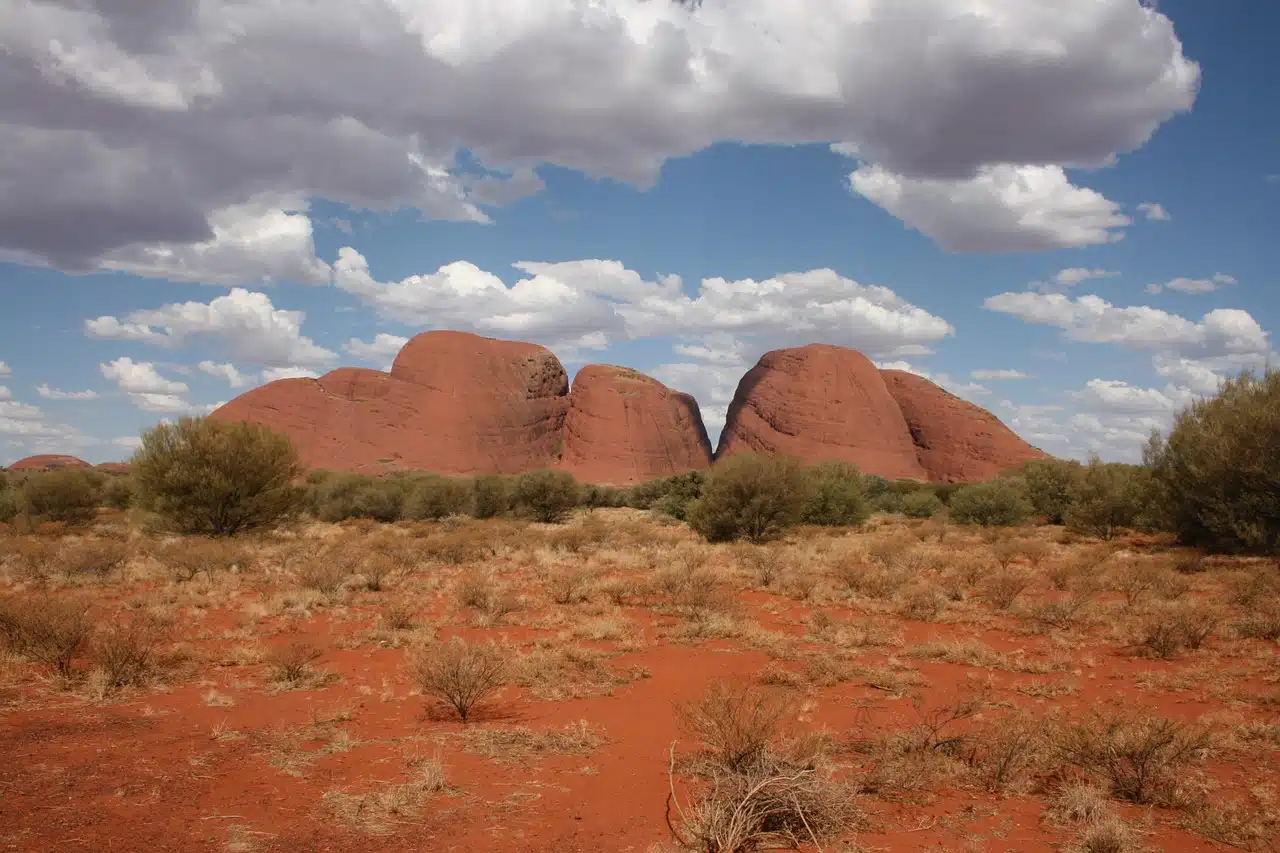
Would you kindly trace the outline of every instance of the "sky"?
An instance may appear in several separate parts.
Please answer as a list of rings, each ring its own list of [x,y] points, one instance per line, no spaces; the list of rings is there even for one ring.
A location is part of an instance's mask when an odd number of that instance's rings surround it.
[[[72,453],[93,462],[128,459],[141,431],[164,419],[205,412],[263,382],[354,365],[385,369],[408,336],[430,329],[458,329],[548,345],[571,373],[593,361],[632,366],[696,397],[714,442],[739,378],[766,350],[817,342],[856,347],[881,365],[911,370],[992,411],[1033,445],[1063,457],[1137,461],[1148,434],[1232,373],[1271,364],[1280,312],[1280,113],[1273,99],[1280,71],[1271,36],[1280,29],[1280,4],[1250,0],[1057,0],[701,0],[165,0],[0,0],[0,465],[40,452]]]

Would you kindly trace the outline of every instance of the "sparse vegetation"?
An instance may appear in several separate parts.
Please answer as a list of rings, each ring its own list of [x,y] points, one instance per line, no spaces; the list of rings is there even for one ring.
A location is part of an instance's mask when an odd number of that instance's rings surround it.
[[[411,663],[413,678],[426,696],[432,697],[449,706],[463,723],[467,723],[479,705],[499,690],[506,682],[509,668],[501,650],[497,646],[471,643],[456,637],[449,641],[421,651]]]
[[[1012,526],[1024,523],[1031,514],[1032,506],[1026,495],[1024,486],[1012,479],[997,479],[962,487],[951,496],[950,507],[951,519],[957,523],[990,526]]]

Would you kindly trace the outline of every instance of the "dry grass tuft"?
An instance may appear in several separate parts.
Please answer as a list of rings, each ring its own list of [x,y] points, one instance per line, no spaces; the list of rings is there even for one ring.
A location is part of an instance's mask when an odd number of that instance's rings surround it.
[[[413,824],[428,797],[446,790],[447,786],[445,770],[439,759],[428,759],[418,764],[411,779],[407,782],[398,784],[387,783],[375,790],[360,794],[354,794],[339,790],[328,791],[323,795],[322,804],[329,814],[346,826],[373,835],[390,835],[398,825]]]
[[[1090,720],[1057,728],[1051,733],[1051,747],[1059,759],[1091,774],[1107,785],[1114,796],[1138,804],[1171,804],[1176,801],[1181,775],[1190,763],[1208,750],[1210,739],[1208,730],[1157,717],[1132,718],[1120,716],[1107,718],[1096,716]]]
[[[76,676],[76,662],[89,648],[93,627],[89,617],[89,605],[84,599],[41,596],[29,598],[12,598],[0,600],[0,638],[6,649],[19,656],[49,667],[61,679],[68,680]]]
[[[269,679],[278,689],[302,689],[322,686],[332,680],[333,675],[316,670],[312,665],[323,655],[323,651],[310,643],[303,641],[295,641],[272,650],[265,656],[265,661],[269,667]]]
[[[469,728],[464,736],[467,751],[501,762],[520,761],[547,754],[588,755],[605,742],[603,733],[592,727],[585,719],[556,730],[533,730],[523,726],[501,727]]]

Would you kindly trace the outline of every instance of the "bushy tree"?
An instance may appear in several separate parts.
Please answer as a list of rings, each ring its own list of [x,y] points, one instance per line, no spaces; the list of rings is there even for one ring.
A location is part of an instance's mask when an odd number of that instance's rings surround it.
[[[932,489],[921,488],[901,498],[901,512],[905,515],[912,518],[931,518],[944,508],[943,502]]]
[[[102,500],[102,476],[95,471],[76,468],[64,468],[50,471],[34,472],[27,476],[22,486],[23,508],[29,517],[69,524],[78,524],[91,520]]]
[[[711,542],[728,541],[744,538],[754,542],[762,542],[775,538],[800,521],[805,506],[806,486],[804,470],[799,460],[788,457],[769,457],[742,453],[718,461],[712,469],[700,498],[689,506],[687,516],[691,527]]]
[[[1197,401],[1179,413],[1167,438],[1154,435],[1145,455],[1145,462],[1152,473],[1163,520],[1183,543],[1223,551],[1242,551],[1269,554],[1280,553],[1280,417],[1280,371],[1268,370],[1261,376],[1247,372],[1225,382],[1216,397]]]
[[[518,509],[542,523],[559,523],[581,502],[581,487],[569,472],[544,469],[521,474],[516,478],[514,492],[515,503]]]
[[[1080,464],[1073,461],[1054,459],[1037,459],[1026,463],[1020,472],[1027,485],[1027,493],[1034,513],[1050,524],[1063,524],[1071,501],[1070,490],[1080,475]]]
[[[965,486],[959,489],[952,495],[950,505],[951,519],[957,523],[990,526],[1010,526],[1024,523],[1031,514],[1031,505],[1026,495],[1025,484],[1014,478],[1002,478]]]
[[[0,523],[6,523],[11,521],[21,513],[21,494],[10,484],[6,474],[0,470]]]
[[[856,525],[864,523],[870,515],[870,506],[866,496],[863,479],[856,465],[846,462],[833,460],[819,463],[805,469],[805,490],[802,519],[805,523],[828,526]]]
[[[503,477],[496,475],[486,475],[475,478],[472,483],[472,497],[471,512],[474,518],[487,519],[501,516],[508,511],[510,503],[510,491],[508,481]]]
[[[102,500],[105,505],[112,508],[122,510],[127,509],[132,505],[134,498],[134,490],[132,477],[123,475],[114,475],[107,478],[102,488]]]
[[[1150,475],[1144,468],[1118,463],[1104,463],[1095,456],[1080,471],[1071,484],[1068,495],[1069,500],[1064,519],[1067,525],[1075,530],[1109,540],[1120,530],[1137,526],[1142,519],[1150,496]]]
[[[469,480],[429,475],[415,480],[409,490],[404,513],[406,517],[418,520],[436,520],[468,512],[473,498],[473,487]]]
[[[157,514],[170,528],[183,533],[225,536],[274,524],[300,509],[304,492],[292,482],[301,472],[297,452],[289,437],[263,425],[227,422],[202,418],[184,418],[173,424],[163,423],[145,432],[131,463],[139,505]]]

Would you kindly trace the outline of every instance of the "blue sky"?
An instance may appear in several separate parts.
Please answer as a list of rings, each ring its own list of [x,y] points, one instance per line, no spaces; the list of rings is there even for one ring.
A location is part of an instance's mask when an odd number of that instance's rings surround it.
[[[1269,362],[1280,311],[1275,272],[1280,266],[1280,114],[1270,99],[1280,75],[1267,34],[1280,30],[1280,6],[1248,0],[1163,0],[1156,9],[1133,0],[938,0],[916,4],[822,0],[707,0],[694,11],[663,0],[499,0],[462,7],[444,0],[227,4],[174,0],[160,16],[139,6],[23,1],[0,32],[0,295],[0,464],[37,452],[72,452],[94,462],[127,458],[139,432],[161,419],[203,411],[273,377],[317,374],[340,365],[387,366],[401,339],[428,328],[456,328],[550,345],[571,371],[595,361],[631,365],[698,397],[714,440],[737,380],[765,350],[817,341],[858,347],[877,361],[917,371],[994,412],[1034,444],[1059,455],[1134,459],[1147,432],[1230,373]]]

